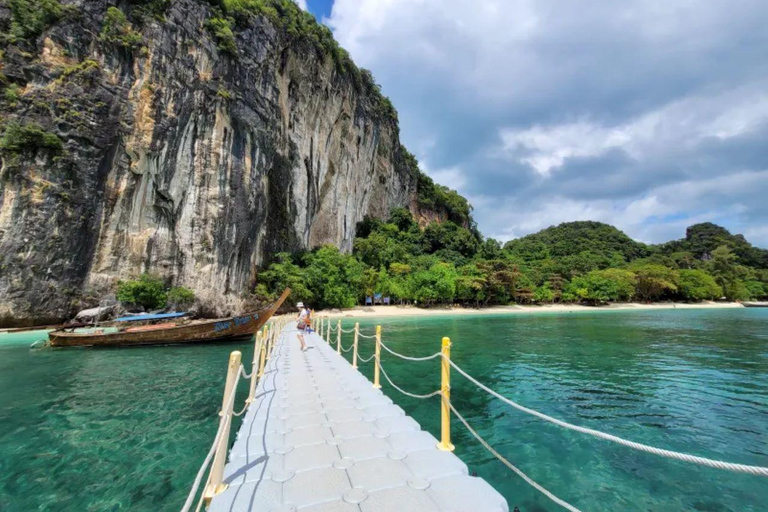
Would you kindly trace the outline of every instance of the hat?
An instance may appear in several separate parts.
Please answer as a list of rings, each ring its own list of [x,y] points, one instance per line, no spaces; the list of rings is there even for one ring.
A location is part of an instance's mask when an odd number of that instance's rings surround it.
[[[304,308],[304,306],[303,302],[298,302],[296,305],[297,308]]]

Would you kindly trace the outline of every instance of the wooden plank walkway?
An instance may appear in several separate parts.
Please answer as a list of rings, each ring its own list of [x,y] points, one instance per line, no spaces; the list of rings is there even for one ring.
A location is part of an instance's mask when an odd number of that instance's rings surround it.
[[[315,333],[307,337],[308,351],[301,352],[294,325],[290,325],[281,333],[258,387],[255,400],[247,412],[229,456],[224,479],[229,488],[213,498],[209,511],[216,512],[272,511],[282,512],[508,512],[508,506],[504,498],[483,479],[469,476],[467,466],[451,453],[436,449],[438,441],[396,405]]]

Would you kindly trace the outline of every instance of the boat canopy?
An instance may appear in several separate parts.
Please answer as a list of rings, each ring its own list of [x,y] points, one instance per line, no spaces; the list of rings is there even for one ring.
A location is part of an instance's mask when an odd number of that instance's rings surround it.
[[[154,320],[163,319],[176,318],[188,315],[188,312],[175,312],[173,313],[151,314],[144,314],[128,316],[121,317],[113,320],[122,322],[135,321]]]

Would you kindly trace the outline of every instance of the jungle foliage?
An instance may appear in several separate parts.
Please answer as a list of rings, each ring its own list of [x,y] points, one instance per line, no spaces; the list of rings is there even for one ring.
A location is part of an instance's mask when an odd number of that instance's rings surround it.
[[[184,287],[167,287],[164,280],[158,276],[144,273],[134,280],[118,281],[116,299],[124,306],[130,308],[138,308],[148,311],[162,309],[169,307],[176,309],[181,309],[191,306],[195,300],[195,295],[193,291]]]
[[[709,251],[698,254],[685,251],[670,252],[669,245],[651,246],[636,242],[614,227],[596,222],[565,223],[505,244],[492,239],[483,239],[473,230],[451,221],[431,223],[422,230],[407,209],[394,209],[386,222],[368,217],[359,224],[352,254],[344,255],[334,246],[325,246],[311,252],[292,255],[283,252],[259,277],[259,294],[274,293],[290,285],[295,296],[317,308],[346,307],[361,303],[365,297],[380,293],[398,303],[415,303],[426,306],[442,304],[486,305],[567,302],[598,305],[611,302],[676,300],[691,302],[724,298],[731,300],[759,299],[768,296],[768,270],[763,267],[748,267],[722,236],[722,228],[711,232],[717,234],[719,245],[710,251],[713,242],[703,237],[678,242],[676,247],[703,246]],[[741,247],[743,253],[751,255],[761,249]],[[699,233],[695,228],[689,235]]]

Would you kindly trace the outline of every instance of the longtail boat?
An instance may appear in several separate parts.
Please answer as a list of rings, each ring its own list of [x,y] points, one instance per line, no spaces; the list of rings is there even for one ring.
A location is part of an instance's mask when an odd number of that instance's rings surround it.
[[[73,329],[58,330],[49,333],[49,345],[55,347],[70,347],[81,346],[108,347],[187,343],[229,340],[250,337],[268,321],[290,294],[290,289],[287,288],[271,307],[259,311],[231,317],[211,320],[193,321],[184,324],[166,323],[136,327],[119,328],[114,332],[102,332],[98,329],[91,332],[77,332]]]

